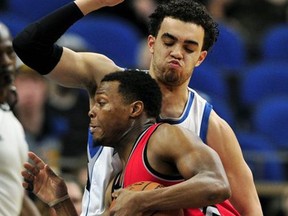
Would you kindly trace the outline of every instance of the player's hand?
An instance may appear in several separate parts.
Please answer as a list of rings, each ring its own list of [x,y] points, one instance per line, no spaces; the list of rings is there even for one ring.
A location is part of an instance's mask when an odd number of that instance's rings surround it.
[[[113,191],[112,197],[115,199],[110,207],[110,216],[122,216],[126,215],[141,216],[147,216],[152,215],[153,212],[149,211],[144,212],[142,208],[141,208],[144,201],[142,197],[143,192],[127,190],[128,189],[120,189],[114,192]]]
[[[125,1],[123,0],[75,0],[75,2],[84,15],[85,15],[91,12],[99,9],[105,7],[112,7],[117,5]]]
[[[32,162],[28,162],[24,163],[25,170],[21,173],[24,178],[24,182],[22,184],[25,189],[32,192],[40,199],[45,203],[49,203],[62,197],[67,195],[67,188],[65,183],[63,179],[56,175],[49,166],[42,161],[37,155],[32,152],[29,152],[28,155]]]
[[[111,7],[116,6],[116,5],[121,3],[125,1],[123,0],[100,0],[100,2],[104,2],[105,4],[105,6],[107,6]]]

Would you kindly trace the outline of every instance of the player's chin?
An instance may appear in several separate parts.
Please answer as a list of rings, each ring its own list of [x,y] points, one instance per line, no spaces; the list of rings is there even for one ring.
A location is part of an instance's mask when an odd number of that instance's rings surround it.
[[[106,144],[104,144],[108,141],[105,139],[104,133],[101,131],[102,132],[98,131],[94,131],[92,134],[94,144],[96,141],[97,145],[96,143],[97,147],[99,145],[103,145],[101,146],[105,145],[106,147]]]
[[[95,132],[91,132],[93,137],[93,140],[98,142],[102,141],[102,136]]]
[[[167,86],[176,87],[182,84],[183,82],[182,83],[180,79],[165,79],[164,85],[165,84]]]
[[[176,85],[174,86],[181,84],[182,82],[182,77],[180,72],[176,71],[170,71],[166,73],[164,77],[164,82],[169,85],[173,85],[171,86]]]

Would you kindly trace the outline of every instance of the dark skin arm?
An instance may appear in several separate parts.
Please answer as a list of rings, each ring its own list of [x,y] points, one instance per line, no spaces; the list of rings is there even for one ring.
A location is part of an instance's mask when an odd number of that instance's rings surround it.
[[[51,170],[49,166],[42,161],[37,155],[32,152],[29,152],[28,155],[32,162],[33,163],[26,162],[24,165],[25,170],[21,172],[24,178],[23,187],[28,190],[32,191],[37,197],[47,204],[56,203],[52,207],[54,208],[58,216],[76,216],[77,214],[76,210],[71,200],[68,196],[67,187],[63,179],[58,176]],[[54,202],[58,200],[60,202]],[[63,200],[62,198],[66,198]]]
[[[191,132],[177,126],[163,124],[157,129],[151,137],[148,144],[148,160],[153,169],[163,174],[180,174],[184,177],[186,181],[172,186],[151,191],[133,192],[125,190],[121,190],[114,193],[117,198],[117,202],[110,214],[118,215],[145,215],[141,213],[150,210],[161,210],[185,208],[196,208],[219,203],[229,198],[230,194],[229,184],[223,166],[219,157],[216,152],[203,143],[198,137]]]

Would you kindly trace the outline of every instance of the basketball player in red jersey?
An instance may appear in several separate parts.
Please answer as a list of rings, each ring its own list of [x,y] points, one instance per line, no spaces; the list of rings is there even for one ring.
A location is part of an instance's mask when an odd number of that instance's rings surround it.
[[[95,103],[89,112],[90,120],[90,129],[94,140],[101,145],[112,147],[118,152],[124,168],[122,186],[126,186],[139,181],[154,181],[170,187],[161,188],[153,191],[135,192],[124,190],[118,191],[113,194],[118,199],[110,213],[107,207],[105,214],[110,215],[142,215],[148,211],[176,209],[183,208],[186,215],[227,215],[239,215],[229,202],[230,190],[228,181],[221,161],[216,152],[203,143],[198,136],[183,128],[165,123],[156,124],[156,119],[161,109],[162,94],[157,84],[151,77],[143,71],[129,71],[112,73],[105,76],[95,94]],[[24,187],[32,190],[41,200],[47,203],[57,211],[57,215],[75,215],[66,189],[63,182],[34,154],[29,155],[35,164],[25,163],[26,170],[22,173],[25,179]],[[108,187],[106,198],[111,196],[111,191]],[[143,205],[143,200],[150,200],[149,205]],[[204,208],[195,208],[202,205]]]

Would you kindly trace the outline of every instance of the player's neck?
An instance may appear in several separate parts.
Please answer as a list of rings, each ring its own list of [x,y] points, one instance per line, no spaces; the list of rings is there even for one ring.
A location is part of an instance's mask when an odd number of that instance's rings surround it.
[[[186,87],[185,90],[182,90],[177,93],[173,92],[166,91],[165,93],[162,93],[163,97],[162,98],[162,105],[161,112],[160,116],[164,118],[168,118],[166,117],[172,118],[176,118],[180,117],[184,110],[189,96],[189,93]]]
[[[122,162],[123,166],[124,167],[134,146],[136,143],[139,136],[149,127],[157,121],[155,119],[151,119],[147,118],[142,120],[139,119],[133,123],[132,127],[129,128],[122,137],[120,141],[116,146],[117,146],[116,149]]]

